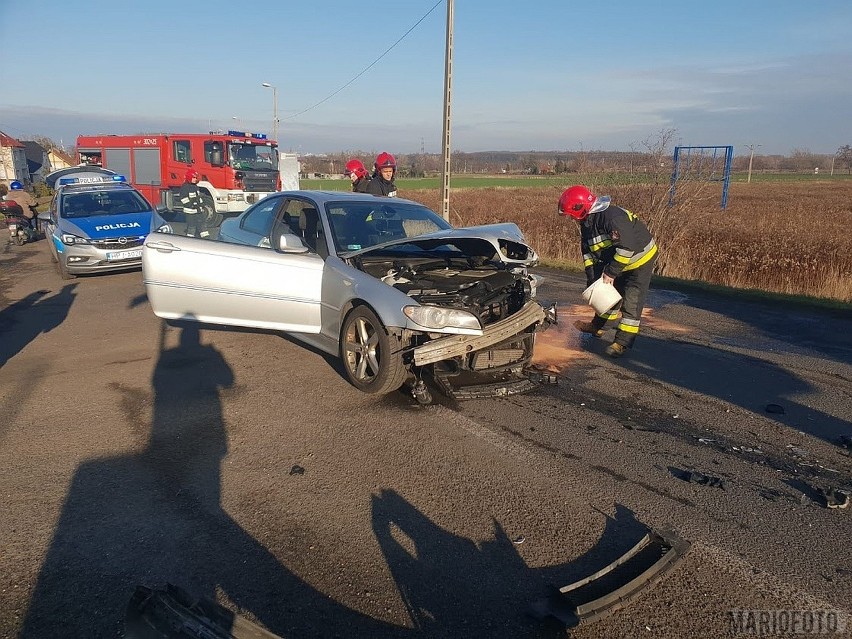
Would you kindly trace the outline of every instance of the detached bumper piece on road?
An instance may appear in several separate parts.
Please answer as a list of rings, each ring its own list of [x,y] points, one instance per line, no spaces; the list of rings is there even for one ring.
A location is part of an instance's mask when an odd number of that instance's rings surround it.
[[[569,628],[595,621],[626,606],[673,568],[684,557],[691,544],[671,532],[649,531],[638,543],[625,554],[594,574],[558,589],[547,599],[533,605],[531,612],[537,618],[553,617]]]
[[[207,599],[195,599],[178,587],[168,584],[164,590],[157,590],[138,585],[128,605],[125,622],[125,638],[130,639],[200,639],[282,639],[279,635],[273,634]]]

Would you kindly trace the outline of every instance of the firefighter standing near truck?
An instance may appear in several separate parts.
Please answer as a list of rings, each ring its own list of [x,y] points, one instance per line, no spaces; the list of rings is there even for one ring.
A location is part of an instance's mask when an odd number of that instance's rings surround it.
[[[184,212],[186,221],[186,228],[185,232],[186,236],[205,238],[209,236],[207,225],[207,212],[203,200],[202,193],[198,186],[200,175],[197,170],[189,168],[185,173],[184,184],[180,187],[179,200]]]
[[[368,171],[361,160],[357,159],[352,159],[346,163],[344,174],[350,178],[353,192],[362,193],[367,193],[370,182],[370,176]]]
[[[617,326],[615,341],[606,348],[606,354],[612,357],[620,357],[632,346],[639,331],[641,316],[658,252],[657,245],[646,225],[628,210],[612,204],[609,196],[598,197],[583,185],[575,185],[564,191],[559,201],[558,210],[560,215],[573,217],[580,225],[581,247],[588,286],[599,278],[614,285],[623,298],[621,304],[621,318]],[[618,316],[618,306],[604,314],[596,314],[591,321],[577,320],[574,325],[581,332],[601,337],[606,323]]]
[[[397,188],[394,182],[394,178],[397,165],[394,156],[387,152],[383,152],[378,155],[374,164],[374,172],[369,183],[367,192],[375,195],[393,197],[397,197]]]

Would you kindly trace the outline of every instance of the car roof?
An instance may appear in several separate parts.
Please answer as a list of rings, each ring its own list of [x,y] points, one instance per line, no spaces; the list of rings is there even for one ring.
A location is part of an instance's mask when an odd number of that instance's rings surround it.
[[[60,194],[65,195],[70,193],[91,192],[104,191],[127,190],[138,192],[132,185],[126,183],[106,182],[98,183],[70,184],[61,186]]]
[[[356,202],[361,201],[370,203],[374,203],[378,200],[391,202],[396,201],[408,203],[423,206],[421,203],[401,198],[394,197],[392,198],[348,191],[301,190],[295,190],[291,191],[282,191],[277,195],[297,197],[308,197],[320,203],[347,201]]]
[[[45,181],[50,188],[56,188],[56,184],[60,178],[75,177],[88,177],[110,175],[108,176],[116,175],[116,172],[105,168],[93,165],[77,165],[79,166],[67,167],[52,172],[45,176]]]

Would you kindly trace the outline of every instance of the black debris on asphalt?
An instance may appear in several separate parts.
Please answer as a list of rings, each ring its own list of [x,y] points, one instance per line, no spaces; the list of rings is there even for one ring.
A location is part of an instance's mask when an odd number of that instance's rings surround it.
[[[705,474],[698,471],[674,468],[670,468],[671,474],[681,480],[691,483],[725,489],[725,480],[719,477]]]

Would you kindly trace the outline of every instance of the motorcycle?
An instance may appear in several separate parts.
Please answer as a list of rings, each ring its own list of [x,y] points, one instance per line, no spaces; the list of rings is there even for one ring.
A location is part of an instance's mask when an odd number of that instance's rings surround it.
[[[0,202],[0,212],[5,218],[7,227],[10,233],[10,240],[19,246],[21,246],[28,242],[34,241],[38,235],[37,230],[34,226],[37,218],[33,216],[32,221],[24,216],[22,208],[17,202],[4,200]]]

